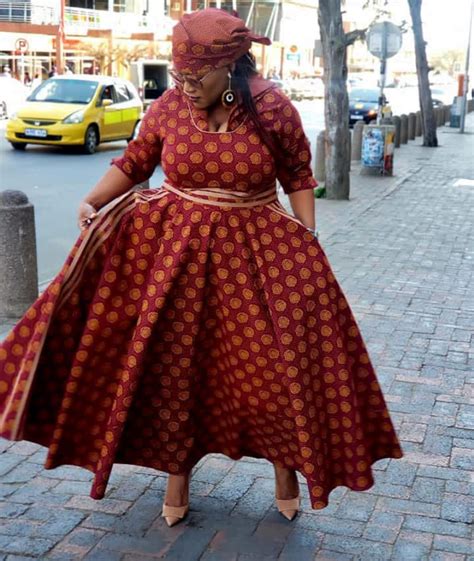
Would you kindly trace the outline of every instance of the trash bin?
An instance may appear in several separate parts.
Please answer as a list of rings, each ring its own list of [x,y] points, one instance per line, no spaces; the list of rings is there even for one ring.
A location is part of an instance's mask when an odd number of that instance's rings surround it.
[[[370,174],[393,175],[393,159],[394,153],[395,125],[384,124],[382,125],[369,125],[364,127],[362,142],[362,163],[361,174]]]
[[[460,128],[461,122],[461,117],[463,98],[462,96],[454,97],[453,102],[451,106],[450,119],[450,128]]]

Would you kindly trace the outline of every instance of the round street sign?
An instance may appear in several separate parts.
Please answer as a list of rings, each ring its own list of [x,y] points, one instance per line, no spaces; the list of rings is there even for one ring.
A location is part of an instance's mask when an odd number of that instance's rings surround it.
[[[20,38],[16,40],[15,45],[15,50],[23,54],[27,52],[29,48],[29,45],[27,40],[23,38]]]
[[[369,30],[367,36],[367,46],[370,53],[376,57],[383,59],[389,58],[397,54],[401,48],[402,44],[402,33],[399,27],[390,22],[382,22],[373,25]]]

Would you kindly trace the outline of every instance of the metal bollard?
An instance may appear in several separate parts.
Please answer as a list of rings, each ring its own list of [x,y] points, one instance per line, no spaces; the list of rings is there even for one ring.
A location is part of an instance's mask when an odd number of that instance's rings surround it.
[[[415,134],[416,138],[422,136],[423,132],[422,118],[421,111],[418,111],[416,114]]]
[[[401,120],[401,125],[400,140],[401,144],[407,144],[408,140],[408,119],[407,115],[403,114],[402,114],[400,118]]]
[[[7,318],[19,318],[38,297],[38,280],[34,208],[24,193],[20,191],[10,190],[0,191],[0,316]]]
[[[318,134],[317,139],[316,146],[315,167],[315,171],[314,175],[317,181],[325,182],[326,173],[325,170],[325,131],[323,130]]]
[[[438,113],[437,117],[438,117],[437,121],[438,123],[438,127],[443,126],[444,124],[444,107],[442,106],[438,108]]]
[[[451,105],[447,105],[445,106],[444,107],[444,124],[449,123],[450,121],[451,109]]]
[[[362,142],[362,138],[364,126],[365,126],[363,121],[360,121],[355,124],[353,131],[352,143],[351,152],[351,160],[361,160]]]
[[[399,148],[400,146],[400,142],[401,124],[401,120],[399,116],[394,116],[393,118],[393,122],[395,126],[396,129],[394,142],[395,148]]]
[[[444,106],[442,106],[438,108],[438,125],[439,127],[444,125]]]
[[[441,113],[441,118],[442,126],[445,126],[446,123],[448,119],[447,120],[447,115],[449,114],[451,114],[447,112],[448,106],[444,106],[440,109],[442,109]]]
[[[415,113],[411,112],[408,116],[408,130],[407,134],[409,140],[415,140],[416,122],[416,117]]]

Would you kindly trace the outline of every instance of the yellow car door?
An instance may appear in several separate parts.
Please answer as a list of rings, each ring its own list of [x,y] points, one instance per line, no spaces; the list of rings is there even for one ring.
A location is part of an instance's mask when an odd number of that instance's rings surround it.
[[[127,82],[123,80],[116,80],[114,83],[117,100],[120,106],[121,112],[121,123],[120,132],[121,138],[130,139],[133,134],[135,126],[140,119],[142,105],[137,93],[134,90],[133,86],[127,84]]]
[[[114,86],[110,83],[103,86],[102,91],[99,97],[98,105],[102,108],[101,123],[101,129],[100,133],[103,140],[111,140],[109,139],[120,137],[122,116],[121,115],[121,108],[119,103],[117,103],[117,98]]]

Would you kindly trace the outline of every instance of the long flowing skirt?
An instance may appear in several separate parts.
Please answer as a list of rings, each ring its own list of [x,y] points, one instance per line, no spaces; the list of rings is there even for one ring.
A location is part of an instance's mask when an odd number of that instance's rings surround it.
[[[400,458],[402,452],[359,329],[317,239],[276,201],[251,208],[201,204],[162,188],[127,194],[113,202],[76,242],[61,271],[0,345],[0,435],[11,440],[28,440],[48,447],[47,470],[65,464],[79,465],[95,473],[90,497],[103,498],[114,462],[146,466],[172,474],[188,472],[207,453],[221,453],[236,460],[246,455],[298,470],[306,479],[313,509],[326,507],[330,491],[341,484],[357,491],[373,486],[372,463],[382,458]]]

